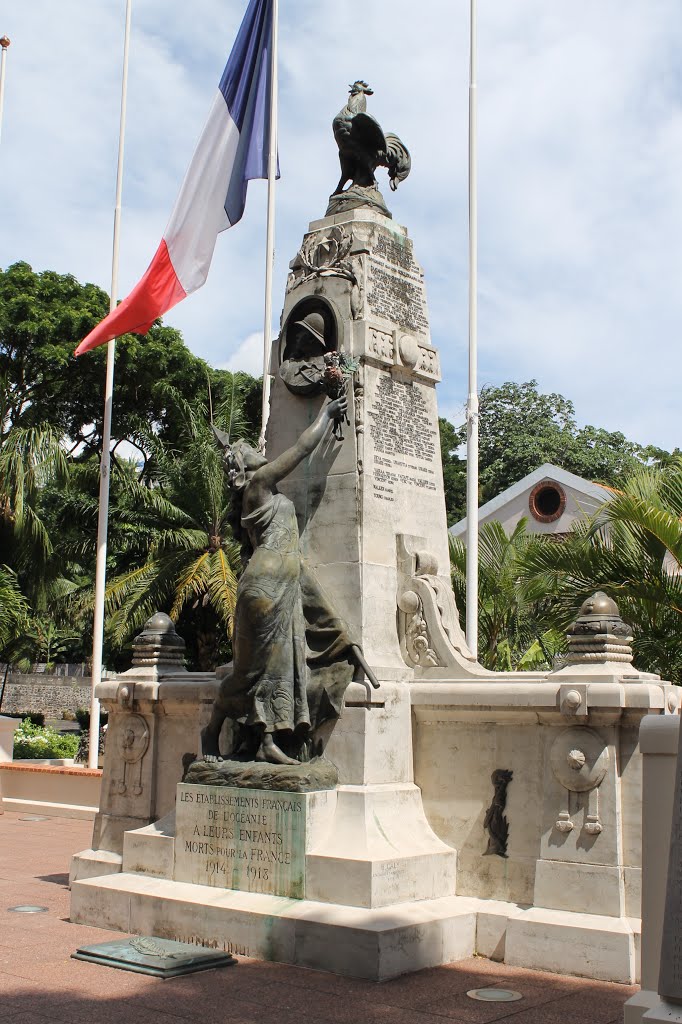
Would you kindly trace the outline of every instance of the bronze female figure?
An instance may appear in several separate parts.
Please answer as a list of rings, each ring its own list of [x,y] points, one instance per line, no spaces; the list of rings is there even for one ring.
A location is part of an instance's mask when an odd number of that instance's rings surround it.
[[[227,716],[242,725],[240,740],[256,760],[282,764],[296,764],[313,732],[325,721],[340,716],[344,691],[355,674],[364,672],[374,687],[379,685],[356,642],[350,636],[347,625],[336,614],[313,572],[301,556],[296,512],[293,503],[277,490],[277,484],[317,447],[331,422],[345,414],[347,403],[344,396],[325,405],[314,423],[303,433],[296,444],[271,462],[242,440],[229,447],[223,439],[225,467],[235,494],[244,552],[248,560],[238,585],[233,638],[233,661],[223,679],[209,723],[202,735],[204,759],[219,760],[219,734]]]

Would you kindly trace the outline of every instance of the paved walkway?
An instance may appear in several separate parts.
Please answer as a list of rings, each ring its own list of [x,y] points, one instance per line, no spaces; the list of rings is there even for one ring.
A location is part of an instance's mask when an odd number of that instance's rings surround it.
[[[117,938],[119,934],[69,923],[68,867],[71,854],[90,845],[91,826],[88,822],[56,818],[37,821],[9,811],[0,817],[0,1024],[45,1024],[49,1021],[70,1024],[241,1024],[447,1024],[453,1021],[480,1024],[509,1018],[509,1024],[603,1024],[622,1021],[622,1005],[635,988],[505,967],[482,958],[471,958],[455,965],[427,970],[381,984],[348,979],[316,971],[240,958],[237,966],[166,981],[69,959],[78,945]],[[513,1003],[486,1004],[468,999],[466,990],[493,985],[521,991],[523,1000]],[[19,904],[44,905],[50,912],[28,915],[11,913],[6,908]]]

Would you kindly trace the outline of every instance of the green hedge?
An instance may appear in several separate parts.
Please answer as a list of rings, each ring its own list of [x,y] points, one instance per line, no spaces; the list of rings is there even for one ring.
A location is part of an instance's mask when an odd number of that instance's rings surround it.
[[[62,759],[75,757],[79,742],[78,735],[70,734],[62,735],[52,728],[35,725],[25,718],[15,733],[13,751],[14,759]]]

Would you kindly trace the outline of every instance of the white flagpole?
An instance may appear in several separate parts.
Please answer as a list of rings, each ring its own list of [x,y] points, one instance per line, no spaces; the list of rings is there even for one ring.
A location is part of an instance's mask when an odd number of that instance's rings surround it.
[[[108,342],[107,354],[99,499],[92,666],[89,744],[89,768],[96,768],[98,764],[99,741],[100,703],[94,692],[102,677],[103,644],[109,497],[111,429],[115,354],[115,339]],[[110,313],[116,308],[118,289],[119,243],[121,211],[123,165],[127,94],[128,64],[131,20],[132,0],[126,0],[119,139],[112,254],[112,265],[110,299]]]
[[[470,70],[469,93],[469,354],[467,420],[467,448],[466,607],[466,639],[471,650],[476,656],[478,651],[478,442],[479,422],[477,379],[477,183],[476,152],[477,130],[476,57],[476,0],[470,0]]]
[[[260,450],[265,452],[265,437],[270,405],[270,372],[272,317],[272,280],[274,261],[275,194],[277,163],[278,80],[278,0],[273,0],[272,18],[271,75],[270,120],[268,163],[268,187],[264,318],[263,361],[263,382],[261,428],[259,443]]]
[[[6,57],[8,48],[10,44],[10,39],[6,36],[0,37],[0,46],[1,50],[0,55],[0,133],[2,126],[2,120],[4,101],[5,79]]]

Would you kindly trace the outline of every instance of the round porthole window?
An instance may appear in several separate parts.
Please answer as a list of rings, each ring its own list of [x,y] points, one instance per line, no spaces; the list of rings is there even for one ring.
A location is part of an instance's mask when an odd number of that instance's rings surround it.
[[[544,523],[550,523],[559,519],[565,509],[566,501],[566,494],[559,484],[553,481],[546,480],[537,485],[532,491],[529,498],[529,509],[535,520]]]

